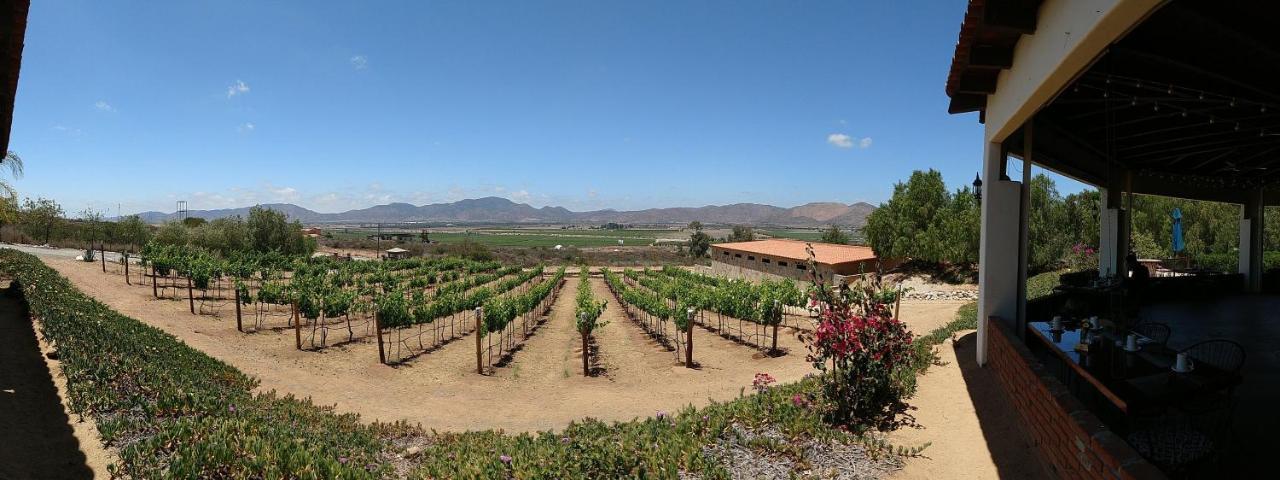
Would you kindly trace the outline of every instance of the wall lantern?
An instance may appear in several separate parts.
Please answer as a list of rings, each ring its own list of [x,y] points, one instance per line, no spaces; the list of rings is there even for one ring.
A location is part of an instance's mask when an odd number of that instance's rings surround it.
[[[973,182],[974,191],[975,199],[979,202],[981,202],[982,196],[982,182],[978,173],[975,173],[975,179]]]

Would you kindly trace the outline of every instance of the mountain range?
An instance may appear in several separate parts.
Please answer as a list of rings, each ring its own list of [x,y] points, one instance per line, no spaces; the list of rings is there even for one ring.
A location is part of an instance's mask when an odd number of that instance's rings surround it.
[[[264,204],[260,206],[283,212],[291,219],[307,224],[338,223],[452,223],[471,224],[538,223],[557,224],[590,223],[657,224],[683,224],[697,220],[706,224],[738,224],[806,227],[834,224],[851,227],[863,227],[867,217],[876,207],[864,202],[849,204],[830,202],[816,202],[790,208],[761,204],[743,203],[718,206],[655,208],[631,211],[605,210],[574,212],[559,206],[534,207],[499,197],[486,197],[418,206],[406,203],[394,203],[336,213],[320,213],[292,204]],[[210,220],[218,218],[237,216],[247,217],[250,206],[239,208],[208,210],[189,210],[186,215]],[[178,218],[177,213],[150,211],[138,214],[147,223],[160,223]]]

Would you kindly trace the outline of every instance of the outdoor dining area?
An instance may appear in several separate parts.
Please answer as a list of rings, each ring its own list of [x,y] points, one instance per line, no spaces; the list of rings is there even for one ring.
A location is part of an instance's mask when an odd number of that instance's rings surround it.
[[[1270,433],[1259,426],[1272,416],[1268,399],[1280,399],[1280,387],[1271,381],[1280,369],[1274,358],[1251,358],[1250,351],[1273,355],[1280,346],[1280,326],[1267,324],[1268,313],[1280,308],[1280,297],[1240,293],[1237,275],[1215,275],[1208,278],[1189,276],[1168,278],[1181,284],[1163,285],[1154,278],[1140,297],[1130,283],[1100,281],[1096,287],[1063,285],[1051,295],[1028,301],[1027,345],[1044,367],[1108,426],[1128,442],[1141,455],[1171,475],[1196,475],[1249,461],[1249,444],[1267,439],[1250,438]],[[1129,304],[1141,298],[1142,305]]]

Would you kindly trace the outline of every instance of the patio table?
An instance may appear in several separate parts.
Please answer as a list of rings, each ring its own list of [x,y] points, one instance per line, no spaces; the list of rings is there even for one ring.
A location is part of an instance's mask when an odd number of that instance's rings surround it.
[[[1126,386],[1124,380],[1166,372],[1169,364],[1162,359],[1167,355],[1172,358],[1161,345],[1151,344],[1142,346],[1138,352],[1129,352],[1118,346],[1120,336],[1106,332],[1096,332],[1098,338],[1090,343],[1087,351],[1075,350],[1082,333],[1078,328],[1067,328],[1060,332],[1053,331],[1049,322],[1030,322],[1027,327],[1030,333],[1048,347],[1056,356],[1063,360],[1078,377],[1091,385],[1121,412],[1127,414],[1130,408],[1129,399],[1131,389]]]

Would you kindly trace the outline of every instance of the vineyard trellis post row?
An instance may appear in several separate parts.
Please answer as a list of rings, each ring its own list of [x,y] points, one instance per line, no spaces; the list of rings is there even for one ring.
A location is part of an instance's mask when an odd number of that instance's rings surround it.
[[[234,298],[235,303],[236,319],[237,330],[243,334],[240,290],[239,288],[234,288],[235,293]],[[127,277],[127,268],[126,270],[126,279]]]
[[[693,322],[695,315],[695,311],[692,307],[687,310],[686,335],[686,355],[685,364],[686,368],[694,368],[693,363],[693,339],[692,334],[694,330],[693,327]]]
[[[128,285],[132,285],[129,275],[130,275],[129,270],[129,259],[128,252],[122,252],[123,258],[125,276],[126,284]]]
[[[476,307],[474,311],[475,323],[476,353],[477,374],[484,374],[482,347],[483,323],[483,307]]]
[[[194,303],[193,290],[193,285],[192,280],[190,276],[187,277],[188,289],[188,293],[189,307],[192,314],[196,314]]]
[[[100,243],[100,248],[101,266],[103,273],[106,273],[105,254],[105,242]]]
[[[156,277],[157,273],[154,263],[153,263],[151,268],[152,274],[153,297],[158,299],[157,281]]]

